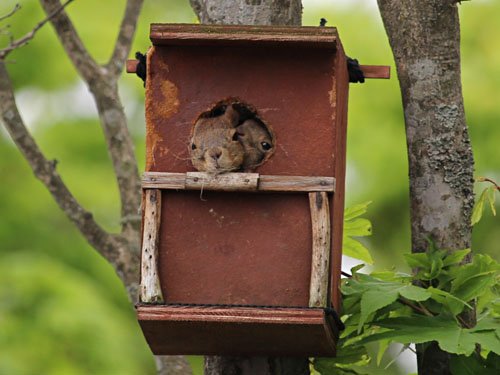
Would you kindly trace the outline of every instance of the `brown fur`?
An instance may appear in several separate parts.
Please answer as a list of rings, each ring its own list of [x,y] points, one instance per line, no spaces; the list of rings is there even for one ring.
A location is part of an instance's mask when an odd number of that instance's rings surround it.
[[[192,164],[197,170],[206,172],[221,173],[240,170],[249,171],[261,164],[274,149],[273,138],[266,126],[256,117],[248,119],[248,113],[241,115],[240,109],[235,108],[235,102],[228,104],[222,102],[217,113],[213,110],[202,113],[194,125],[190,147],[190,153]],[[224,114],[219,114],[223,110]]]
[[[233,171],[241,169],[244,158],[244,149],[236,133],[236,127],[239,120],[239,116],[232,106],[228,106],[224,114],[216,117],[204,118],[199,118],[195,124],[191,141],[190,150],[191,159],[194,167],[200,171],[221,173]]]
[[[239,139],[243,146],[245,153],[244,161],[242,166],[244,170],[249,170],[254,168],[263,162],[267,154],[272,153],[273,143],[271,135],[267,129],[261,124],[254,120],[251,119],[247,120],[237,127],[237,131],[239,135]],[[272,147],[269,149],[265,149],[263,145],[267,144]]]

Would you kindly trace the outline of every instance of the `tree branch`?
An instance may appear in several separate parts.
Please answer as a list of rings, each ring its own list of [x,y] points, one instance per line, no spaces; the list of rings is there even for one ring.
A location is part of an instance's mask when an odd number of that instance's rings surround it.
[[[130,50],[134,34],[136,29],[138,17],[143,4],[144,0],[128,0],[127,3],[124,16],[121,23],[119,32],[112,56],[107,65],[109,73],[115,77],[117,77],[122,73],[125,61],[130,52]]]
[[[0,60],[4,60],[8,54],[14,50],[23,46],[29,43],[34,37],[38,31],[40,29],[60,12],[68,5],[74,0],[67,0],[63,5],[59,4],[58,7],[53,9],[52,12],[48,13],[47,17],[36,25],[33,29],[22,37],[16,40],[11,41],[8,47],[0,50]],[[0,19],[1,20],[11,16],[21,7],[17,4],[15,8],[8,14]]]
[[[495,188],[496,190],[500,191],[500,185],[498,184],[493,180],[489,178],[483,177],[478,177],[476,180],[476,182],[488,182],[492,184]]]
[[[112,73],[105,67],[101,67],[92,59],[78,35],[68,15],[63,11],[50,20],[67,54],[70,58],[78,72],[87,83],[96,103],[101,123],[117,180],[121,201],[121,218],[137,218],[138,210],[140,203],[140,181],[133,143],[127,127],[127,120],[119,97],[117,82],[119,77],[117,67],[123,67],[126,56],[125,51],[129,51],[135,27],[138,14],[143,0],[129,0],[112,61],[114,68]],[[122,233],[138,244],[138,236],[139,220],[127,220],[122,221]],[[52,12],[60,5],[59,0],[39,0],[47,14]],[[121,63],[117,59],[122,59]],[[138,13],[133,15],[134,11]]]
[[[99,66],[92,58],[85,47],[67,14],[63,9],[51,17],[50,20],[63,47],[80,75],[88,83],[101,79],[102,72]],[[61,7],[60,0],[39,0],[45,12],[49,15],[55,12],[55,10]]]
[[[8,73],[5,67],[5,62],[0,61],[0,111],[2,120],[9,133],[16,144],[27,160],[35,175],[47,188],[59,206],[71,220],[79,229],[90,244],[101,252],[108,258],[113,257],[111,253],[112,251],[113,238],[96,223],[93,218],[91,213],[85,210],[77,201],[67,188],[56,170],[56,163],[45,158],[35,141],[29,133],[21,118],[15,102],[12,87]]]
[[[10,17],[16,13],[17,11],[21,9],[20,3],[19,5],[18,2],[10,12],[3,16],[0,16],[0,22]]]

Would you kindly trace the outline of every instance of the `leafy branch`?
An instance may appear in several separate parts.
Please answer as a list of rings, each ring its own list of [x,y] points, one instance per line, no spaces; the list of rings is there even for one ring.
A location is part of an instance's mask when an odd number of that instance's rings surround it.
[[[340,338],[338,346],[339,356],[333,359],[315,359],[314,366],[319,373],[333,375],[360,374],[366,373],[363,369],[371,360],[365,345],[374,342],[379,342],[378,364],[391,341],[404,344],[402,351],[409,349],[409,344],[429,344],[435,341],[443,351],[450,353],[452,364],[459,374],[496,373],[500,350],[500,332],[499,328],[500,306],[499,282],[500,278],[500,264],[486,255],[476,254],[470,263],[463,264],[464,260],[470,257],[470,249],[448,252],[430,244],[428,253],[405,254],[406,262],[415,272],[411,275],[389,271],[373,272],[369,274],[359,272],[365,265],[355,266],[343,281],[341,289],[343,296],[343,320],[346,327]],[[473,310],[476,305],[477,323],[474,327],[461,317]],[[477,372],[464,372],[465,367]]]

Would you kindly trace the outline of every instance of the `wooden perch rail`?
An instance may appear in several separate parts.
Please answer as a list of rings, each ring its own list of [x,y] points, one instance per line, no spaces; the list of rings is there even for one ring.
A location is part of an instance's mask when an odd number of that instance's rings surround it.
[[[365,78],[370,79],[368,78],[383,79],[389,79],[390,77],[390,66],[379,65],[361,65],[360,67],[363,72]]]
[[[126,60],[126,72],[129,73],[136,73],[137,66],[139,62],[138,60],[134,59],[128,59],[130,60]]]
[[[227,191],[238,191],[287,192],[328,192],[333,193],[335,190],[335,177],[299,176],[284,176],[262,175],[255,173],[229,173],[214,175],[202,172],[173,173],[161,172],[147,172],[143,174],[142,185],[143,189],[202,190]]]

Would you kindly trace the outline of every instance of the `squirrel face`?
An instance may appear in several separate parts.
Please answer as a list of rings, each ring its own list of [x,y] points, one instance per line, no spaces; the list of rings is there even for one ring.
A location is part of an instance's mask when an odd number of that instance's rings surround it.
[[[236,128],[238,134],[238,138],[242,144],[245,152],[245,155],[242,167],[245,170],[254,168],[262,162],[268,153],[272,151],[274,145],[271,135],[267,129],[256,121],[251,119],[245,121]]]
[[[254,111],[249,111],[241,108],[241,103],[233,103],[214,108],[218,111],[206,112],[199,117],[194,126],[189,150],[193,166],[199,171],[215,173],[222,173],[240,170],[249,171],[260,165],[274,149],[274,142],[271,132],[266,126],[256,115]]]
[[[236,128],[239,120],[239,116],[236,110],[231,105],[226,108],[225,113],[216,117],[203,118],[199,118],[195,124],[191,141],[190,150],[191,160],[194,167],[199,171],[220,173],[233,171],[241,169],[244,161],[244,147],[238,138],[238,134]]]

